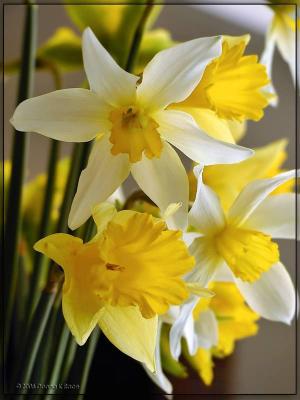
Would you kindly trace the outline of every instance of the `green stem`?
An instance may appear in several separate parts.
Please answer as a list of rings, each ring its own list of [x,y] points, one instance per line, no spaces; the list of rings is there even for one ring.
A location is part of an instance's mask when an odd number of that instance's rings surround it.
[[[86,394],[85,393],[86,388],[88,380],[89,373],[93,359],[100,334],[100,330],[99,329],[95,329],[91,335],[89,341],[89,342],[86,347],[84,357],[83,356],[84,363],[83,365],[81,377],[79,383],[80,389],[78,397],[78,400],[80,400],[82,395]]]
[[[137,57],[140,45],[144,32],[146,26],[147,20],[150,15],[151,12],[154,5],[154,0],[149,0],[147,6],[146,4],[145,9],[140,21],[135,32],[131,47],[127,61],[125,70],[129,72],[133,71],[134,67]]]
[[[49,162],[48,166],[47,183],[45,191],[45,195],[42,214],[39,228],[38,232],[38,239],[42,238],[48,234],[51,220],[51,212],[53,201],[55,188],[55,184],[57,168],[57,163],[59,155],[59,147],[60,145],[58,141],[52,139],[51,144]],[[40,286],[41,278],[43,274],[42,264],[43,258],[43,254],[39,252],[34,252],[34,258],[33,271],[31,281],[30,296],[28,297],[27,314],[29,318],[31,316],[40,294]]]
[[[59,378],[66,351],[67,346],[70,335],[70,331],[65,323],[60,310],[61,327],[59,336],[58,341],[58,345],[56,348],[56,353],[52,367],[51,373],[47,384],[51,385],[47,391],[47,396],[45,396],[45,400],[49,400],[52,394],[56,394],[57,390],[53,388],[58,383],[62,384],[64,382],[58,382],[58,378]]]
[[[48,283],[41,296],[37,307],[30,325],[30,329],[27,337],[22,360],[20,364],[16,382],[25,383],[29,383],[37,355],[49,317],[53,304],[59,285],[59,279],[54,274],[51,279],[49,279]],[[26,390],[22,388],[20,392],[24,394]]]
[[[25,176],[25,168],[27,156],[28,138],[26,133],[20,132],[15,132],[13,141],[12,160],[12,167],[10,185],[8,197],[4,242],[5,266],[5,275],[4,296],[5,321],[5,338],[6,350],[10,334],[11,318],[16,286],[18,263],[18,247],[21,225],[21,211],[22,189]],[[22,57],[22,64],[21,68],[18,99],[18,103],[30,97],[32,92],[37,30],[37,7],[34,5],[27,5],[26,12]]]
[[[61,376],[61,381],[64,382],[68,382],[68,378],[75,356],[77,348],[77,344],[72,335],[69,335],[69,340],[67,346],[66,352],[66,356],[64,360],[64,363],[62,367]]]

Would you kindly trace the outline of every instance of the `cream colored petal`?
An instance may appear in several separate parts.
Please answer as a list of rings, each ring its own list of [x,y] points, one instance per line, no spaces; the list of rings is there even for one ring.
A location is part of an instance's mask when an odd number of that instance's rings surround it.
[[[133,358],[145,364],[151,372],[155,372],[155,350],[157,331],[157,317],[149,319],[143,318],[137,306],[122,307],[105,306],[99,320],[99,326],[107,338],[121,351]]]
[[[202,132],[192,117],[192,116],[184,112],[175,110],[167,110],[156,113],[153,117],[160,124],[158,129],[163,138],[179,149],[186,155],[194,161],[203,163],[204,165],[221,164],[230,164],[239,162],[244,160],[252,155],[253,151],[249,149],[230,143],[221,142]]]
[[[290,324],[295,314],[295,306],[296,300],[294,287],[290,277],[283,264],[279,262],[266,272],[262,274],[261,278],[253,283],[252,284],[236,279],[236,284],[250,307],[256,312],[264,318],[274,321],[283,322],[287,324]]]
[[[293,19],[295,22],[295,12],[290,16],[285,16],[280,13],[274,17],[273,26],[273,33],[275,37],[276,43],[281,54],[284,60],[288,63],[294,82],[296,81],[296,58],[295,60],[296,52],[296,29],[292,29],[290,23]]]
[[[210,237],[201,237],[195,239],[192,244],[189,248],[190,253],[195,259],[196,264],[193,270],[186,276],[186,280],[190,282],[199,282],[204,288],[211,281],[215,279],[215,277],[218,272],[224,265],[224,261],[219,255],[216,251],[213,241]]]
[[[153,382],[167,394],[171,394],[173,390],[171,382],[169,380],[163,371],[162,366],[160,347],[160,339],[161,327],[162,323],[159,321],[158,331],[156,344],[155,353],[155,361],[156,369],[155,373],[151,373],[148,368],[144,368],[147,374]]]
[[[181,306],[179,314],[176,320],[172,326],[170,332],[170,350],[173,357],[174,357],[177,361],[181,353],[181,339],[184,335],[186,327],[189,322],[194,309],[199,300],[198,296],[191,296],[187,302]]]
[[[282,193],[284,194],[273,195],[268,197],[257,207],[246,221],[244,226],[250,229],[262,232],[269,235],[273,238],[284,239],[295,239],[296,235],[296,193]],[[300,199],[299,194],[297,202],[299,205]]]
[[[152,112],[163,109],[169,104],[183,101],[193,90],[200,81],[204,71],[209,62],[221,54],[221,36],[196,39],[182,43],[160,52],[151,60],[144,70],[142,82],[137,90],[138,102],[149,111]]]
[[[274,21],[273,21],[270,26],[267,32],[265,40],[265,45],[261,58],[260,62],[266,66],[266,68],[268,75],[271,80],[272,76],[272,66],[273,62],[276,43],[276,35],[273,26]],[[270,83],[262,90],[268,94],[269,94],[274,98],[271,98],[270,104],[274,106],[277,106],[278,102],[278,97],[275,89],[271,81]]]
[[[171,203],[181,203],[182,204],[176,213],[167,218],[168,226],[172,229],[185,229],[187,224],[188,198],[188,178],[184,167],[178,155],[172,147],[165,142],[160,158],[149,159],[144,155],[142,161],[131,165],[131,171],[134,178],[143,191],[155,202],[163,214]]]
[[[241,226],[250,216],[254,211],[269,194],[278,187],[287,181],[291,179],[295,178],[295,176],[299,177],[300,170],[292,170],[276,175],[275,177],[268,179],[260,179],[252,182],[245,187],[240,193],[231,207],[228,214],[228,219],[230,223]]]
[[[208,309],[208,310],[201,312],[198,319],[194,324],[194,331],[197,338],[197,347],[193,352],[189,351],[191,355],[194,355],[199,347],[209,349],[212,347],[217,345],[218,341],[218,322],[214,312]]]
[[[202,177],[203,171],[203,165],[199,165],[194,168],[194,173],[198,181],[197,186],[197,191],[195,200],[191,209],[189,212],[189,224],[196,228],[200,232],[204,234],[212,234],[216,232],[221,230],[224,226],[225,222],[225,217],[218,196],[214,193],[212,189],[203,183]]]
[[[106,135],[95,142],[92,149],[86,169],[82,171],[79,181],[77,191],[73,200],[68,222],[71,229],[76,229],[86,221],[90,216],[95,205],[107,199],[122,183],[128,176],[130,169],[128,155],[122,154],[116,156],[112,155],[110,150],[112,146]]]
[[[118,106],[129,105],[135,102],[136,95],[136,83],[139,77],[131,74],[122,69],[114,60],[111,56],[98,40],[90,28],[86,28],[83,34],[83,56],[84,66],[91,89],[99,95],[106,102],[113,106]]]
[[[50,138],[68,142],[85,142],[93,139],[97,134],[107,132],[110,128],[111,124],[108,118],[109,108],[106,104],[97,94],[85,89],[63,89],[26,100],[18,105],[11,120],[10,121],[16,130],[24,132],[33,132],[41,134]]]

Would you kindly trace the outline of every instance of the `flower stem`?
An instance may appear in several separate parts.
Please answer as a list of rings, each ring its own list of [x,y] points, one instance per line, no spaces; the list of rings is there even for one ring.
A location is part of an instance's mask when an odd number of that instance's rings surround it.
[[[16,382],[25,383],[31,382],[30,380],[37,354],[39,349],[52,307],[59,285],[59,278],[54,274],[43,291],[37,307],[30,325],[30,329],[27,337],[22,360],[20,364]],[[22,388],[20,393],[25,393],[26,389]]]
[[[57,170],[57,164],[59,153],[59,147],[60,145],[58,141],[52,139],[51,144],[49,162],[48,166],[47,183],[45,191],[45,195],[42,214],[39,228],[38,232],[38,239],[46,236],[48,232],[51,219],[51,212],[54,195],[56,174]],[[40,283],[43,272],[42,266],[43,256],[41,252],[35,252],[34,256],[33,271],[31,279],[30,296],[28,297],[27,314],[30,319],[30,315],[31,316],[40,294]]]
[[[146,6],[145,4],[145,9],[140,21],[135,32],[130,50],[127,61],[125,69],[129,72],[132,72],[136,61],[140,45],[148,18],[149,17],[151,12],[154,5],[154,0],[149,0],[147,4]]]
[[[84,364],[83,365],[81,377],[79,382],[80,392],[79,390],[78,400],[82,399],[81,395],[85,395],[85,392],[88,380],[89,373],[93,359],[100,334],[100,329],[95,329],[91,335],[90,339],[89,337],[89,342],[84,350],[85,353],[83,359]]]
[[[4,265],[4,279],[5,277],[4,291],[5,327],[5,345],[6,350],[10,335],[11,319],[16,287],[18,263],[18,248],[21,226],[21,211],[22,189],[25,176],[25,168],[27,156],[28,138],[26,133],[15,131],[13,139],[12,162],[12,167],[10,184],[8,196],[6,222],[4,236],[4,252],[5,256]],[[37,30],[37,5],[28,4],[26,8],[26,14],[22,55],[22,61],[19,85],[18,103],[30,97],[32,93]]]

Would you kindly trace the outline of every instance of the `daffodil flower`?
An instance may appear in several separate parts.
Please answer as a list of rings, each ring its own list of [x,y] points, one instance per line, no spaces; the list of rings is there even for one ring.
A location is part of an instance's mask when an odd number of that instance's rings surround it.
[[[195,201],[189,213],[189,223],[193,232],[186,234],[186,243],[190,244],[190,253],[196,258],[196,265],[193,271],[185,278],[188,281],[201,283],[204,287],[212,280],[233,280],[250,307],[262,317],[270,320],[290,323],[295,313],[295,291],[290,277],[280,260],[278,246],[272,239],[295,239],[295,193],[280,194],[268,197],[275,189],[289,180],[295,178],[296,171],[287,171],[269,179],[262,179],[251,182],[242,190],[228,211],[224,213],[219,199],[212,189],[202,182],[203,166],[198,166],[193,169],[198,180],[198,187]],[[197,302],[197,297],[192,297],[181,306],[181,311],[171,330],[170,337],[171,348],[173,356],[177,358],[181,353],[180,341],[191,314]]]
[[[88,28],[83,32],[83,56],[85,69],[91,90],[79,89],[71,89],[61,90],[27,100],[18,106],[11,121],[18,131],[36,132],[55,139],[70,142],[84,142],[96,138],[86,169],[82,172],[69,217],[69,227],[74,230],[88,219],[95,205],[107,199],[131,172],[138,185],[157,204],[163,213],[169,204],[175,202],[182,202],[182,207],[176,214],[176,226],[184,228],[186,224],[188,201],[188,181],[186,172],[176,152],[167,142],[171,143],[193,160],[208,165],[218,163],[222,164],[239,162],[252,154],[251,150],[232,144],[218,141],[202,132],[191,115],[182,111],[174,110],[166,110],[169,104],[182,101],[189,96],[199,82],[207,65],[221,53],[221,37],[200,38],[189,41],[159,52],[146,67],[140,85],[138,77],[121,69]]]
[[[296,1],[291,3],[290,5],[288,0],[286,5],[280,4],[276,4],[278,1],[272,0],[273,5],[268,5],[274,13],[272,20],[267,32],[265,42],[265,47],[261,58],[261,62],[266,65],[269,75],[271,76],[275,48],[277,47],[282,57],[289,66],[294,82],[296,82],[296,61],[295,57],[296,53],[296,23],[300,24],[298,19],[296,22],[296,3],[300,3]],[[269,91],[275,93],[274,87],[270,86]]]
[[[83,345],[97,324],[110,341],[123,352],[144,363],[153,372],[155,368],[154,355],[156,340],[158,315],[166,312],[170,305],[182,303],[189,296],[189,288],[182,278],[194,265],[194,259],[188,254],[187,247],[181,239],[181,231],[166,230],[165,222],[149,215],[130,211],[117,212],[111,203],[102,203],[96,207],[93,217],[97,225],[97,235],[89,242],[84,244],[80,238],[61,233],[53,234],[42,239],[35,244],[34,248],[52,259],[63,268],[65,276],[62,300],[63,313],[67,324],[79,345]]]
[[[264,109],[269,103],[269,94],[264,91],[269,83],[269,78],[265,66],[258,62],[258,57],[255,55],[243,55],[250,38],[250,34],[238,37],[223,36],[222,45],[222,53],[207,66],[199,83],[188,97],[183,101],[169,107],[190,113],[198,124],[200,128],[215,138],[231,143],[235,143],[243,134],[245,130],[245,122],[248,120],[258,121],[264,116]]]

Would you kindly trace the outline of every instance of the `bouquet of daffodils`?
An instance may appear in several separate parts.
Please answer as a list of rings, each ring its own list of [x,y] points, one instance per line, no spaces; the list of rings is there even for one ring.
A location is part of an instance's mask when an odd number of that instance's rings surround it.
[[[18,104],[10,120],[14,129],[12,159],[4,162],[4,249],[5,253],[4,286],[4,355],[5,387],[7,393],[48,395],[62,393],[64,383],[76,380],[75,392],[85,394],[92,361],[100,331],[122,352],[140,362],[151,379],[167,394],[172,394],[171,376],[187,378],[187,366],[194,368],[205,385],[212,384],[214,359],[226,357],[234,351],[236,341],[257,334],[259,318],[290,324],[295,314],[295,290],[289,274],[280,260],[280,250],[275,239],[295,239],[295,196],[293,192],[298,172],[281,169],[286,156],[287,140],[278,140],[260,148],[250,149],[237,144],[246,133],[247,120],[258,121],[263,117],[265,107],[276,104],[278,97],[271,79],[272,58],[276,45],[295,76],[295,6],[270,4],[274,14],[262,56],[245,55],[250,35],[201,37],[181,43],[174,42],[166,29],[151,29],[162,7],[152,1],[133,4],[129,2],[120,5],[66,4],[65,8],[72,21],[82,32],[82,37],[70,28],[61,27],[40,48],[36,49],[37,5],[27,4],[22,58],[5,64],[6,76],[20,72]],[[50,150],[35,157],[48,157],[47,171],[28,182],[25,178],[27,141],[32,132],[49,138]],[[39,70],[49,71],[53,79],[55,91],[32,98],[31,81]],[[79,88],[62,88],[64,74],[81,69],[85,71],[86,79]],[[72,156],[60,159],[59,154],[61,142],[74,142]],[[138,186],[137,190],[126,196],[122,186],[130,174]],[[189,169],[184,166],[177,149],[191,161]]]

